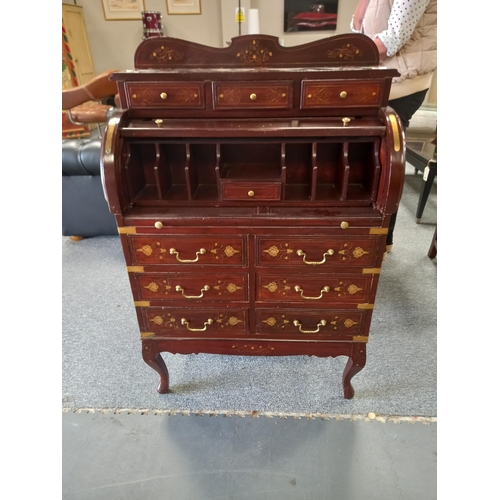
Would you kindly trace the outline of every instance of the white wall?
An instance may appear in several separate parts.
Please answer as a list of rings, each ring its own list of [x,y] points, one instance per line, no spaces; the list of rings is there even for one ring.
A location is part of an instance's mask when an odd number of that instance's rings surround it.
[[[133,69],[133,59],[136,48],[142,40],[143,33],[142,20],[105,21],[101,0],[63,0],[62,3],[82,5],[96,74],[111,69]],[[232,38],[238,35],[238,25],[235,14],[238,0],[201,0],[202,15],[167,15],[166,0],[144,0],[144,10],[161,12],[164,35],[188,40],[215,47],[225,47]],[[248,8],[255,8],[259,10],[260,32],[282,38],[285,46],[298,45],[337,34],[349,32],[349,25],[357,0],[339,0],[337,31],[324,31],[316,33],[283,33],[284,11],[284,0],[240,0],[240,5],[246,9],[246,23],[242,24],[241,34],[247,34],[248,22]]]
[[[104,13],[101,0],[63,0],[62,3],[73,4],[82,6],[94,63],[96,75],[110,69],[133,69],[133,59],[136,48],[142,42],[143,28],[141,20],[105,20]],[[166,0],[144,0],[144,10],[161,12],[164,35],[184,39],[211,46],[222,47],[221,10],[220,0],[202,0],[202,15],[167,15]]]

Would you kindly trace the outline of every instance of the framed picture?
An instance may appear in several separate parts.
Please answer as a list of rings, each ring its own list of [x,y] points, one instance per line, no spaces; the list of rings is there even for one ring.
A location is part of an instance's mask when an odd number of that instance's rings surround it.
[[[104,15],[106,20],[142,20],[142,11],[144,11],[144,0],[101,0],[103,5]]]
[[[166,0],[167,6],[167,14],[171,15],[201,14],[201,0]]]
[[[334,31],[337,27],[337,22],[338,0],[284,0],[284,32],[297,32]]]

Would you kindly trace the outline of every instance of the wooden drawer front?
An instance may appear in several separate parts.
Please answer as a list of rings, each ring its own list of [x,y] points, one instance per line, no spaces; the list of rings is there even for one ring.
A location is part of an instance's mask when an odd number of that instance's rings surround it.
[[[261,265],[281,266],[298,265],[305,268],[327,268],[343,266],[352,266],[368,267],[373,266],[377,259],[377,252],[379,240],[378,236],[361,238],[345,237],[300,238],[293,236],[289,238],[263,237],[258,238],[257,263]]]
[[[333,82],[326,80],[306,80],[302,82],[301,104],[301,108],[347,107],[354,106],[370,106],[379,107],[381,104],[381,95],[382,87],[381,83],[375,82],[355,82],[346,80],[338,82]]]
[[[173,300],[185,302],[208,301],[237,301],[248,300],[246,275],[217,275],[209,274],[205,275],[182,273],[154,274],[136,274],[137,286],[137,299],[160,300]]]
[[[178,235],[169,235],[167,236],[130,236],[129,240],[134,263],[141,264],[157,264],[195,266],[208,264],[223,265],[242,265],[246,263],[246,254],[243,238],[218,237],[218,236],[205,237]]]
[[[372,276],[346,276],[318,275],[314,276],[298,274],[290,278],[284,278],[271,275],[258,275],[256,295],[258,301],[284,301],[297,303],[307,303],[309,307],[328,305],[351,304],[367,303],[370,297]]]
[[[203,83],[199,82],[187,82],[185,83],[160,83],[146,84],[146,83],[126,85],[128,99],[130,108],[148,108],[152,107],[159,108],[193,108],[200,109],[205,107]]]
[[[249,201],[264,200],[277,201],[281,199],[281,183],[271,182],[224,182],[222,185],[222,196],[223,200],[245,200]]]
[[[335,338],[350,339],[362,336],[366,329],[366,324],[370,317],[372,311],[342,310],[324,310],[298,309],[285,311],[284,310],[256,310],[256,333],[268,336],[275,336],[320,337],[326,336]]]
[[[278,108],[280,109],[292,107],[292,86],[291,82],[240,82],[226,83],[214,82],[214,109],[228,109],[253,108],[257,109],[262,108]]]
[[[248,332],[247,309],[222,310],[212,309],[188,309],[153,307],[141,308],[143,337],[158,336],[202,336],[208,338],[226,336]]]

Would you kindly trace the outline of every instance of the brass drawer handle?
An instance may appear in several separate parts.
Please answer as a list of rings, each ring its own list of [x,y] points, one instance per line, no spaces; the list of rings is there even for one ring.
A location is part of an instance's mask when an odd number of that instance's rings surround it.
[[[321,319],[317,326],[316,330],[302,330],[302,326],[301,324],[298,320],[294,320],[293,322],[294,326],[298,327],[299,331],[302,333],[308,334],[313,333],[318,333],[320,329],[320,327],[324,326],[327,324],[326,320]]]
[[[189,331],[196,332],[201,332],[206,331],[208,325],[214,324],[213,323],[213,319],[209,318],[205,323],[204,321],[204,328],[199,329],[195,328],[190,328],[189,323],[186,319],[187,318],[182,318],[181,320],[181,324],[186,326],[186,327]]]
[[[199,257],[199,255],[202,255],[206,253],[206,251],[204,248],[200,248],[200,250],[196,252],[196,258],[192,260],[186,259],[180,259],[179,256],[179,252],[174,248],[169,248],[171,249],[169,251],[171,255],[175,255],[177,260],[180,262],[185,263],[193,263],[198,261]]]
[[[335,254],[333,249],[328,249],[323,255],[323,259],[320,261],[307,261],[306,258],[306,253],[302,251],[304,250],[298,249],[296,253],[297,253],[298,256],[303,256],[303,261],[305,264],[312,265],[316,265],[325,264],[327,255],[331,256],[331,255]]]
[[[195,296],[185,295],[184,290],[180,285],[177,285],[175,289],[177,293],[178,292],[182,292],[181,293],[184,298],[191,299],[198,299],[203,297],[205,292],[210,290],[210,286],[205,284],[201,290],[201,294],[197,296]]]
[[[161,99],[166,100],[168,96],[168,94],[164,92],[163,91],[160,95]]]
[[[303,295],[303,289],[299,286],[298,285],[294,288],[296,292],[300,292],[302,298],[310,300],[318,300],[322,298],[323,294],[323,293],[327,293],[331,290],[329,286],[324,286],[321,291],[319,296],[315,297],[312,297]]]
[[[342,91],[340,94],[340,98],[342,98],[343,99],[347,97],[347,93],[346,91]]]
[[[250,94],[250,98],[251,100],[255,100],[257,99],[257,95],[255,93],[251,93],[253,94]]]

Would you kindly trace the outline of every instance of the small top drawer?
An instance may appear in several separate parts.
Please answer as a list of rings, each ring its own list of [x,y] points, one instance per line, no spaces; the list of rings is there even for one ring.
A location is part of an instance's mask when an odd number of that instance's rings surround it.
[[[229,83],[217,82],[213,82],[214,104],[214,109],[238,109],[242,108],[249,109],[253,108],[257,109],[262,108],[276,108],[280,109],[292,107],[292,82],[233,82]]]
[[[382,82],[370,81],[365,82],[345,80],[340,81],[322,80],[302,80],[301,103],[301,108],[347,107],[358,106],[369,106],[380,107],[382,94]]]
[[[126,90],[128,103],[130,108],[176,108],[203,109],[205,105],[203,82],[166,82],[164,83],[136,83],[126,84]]]

